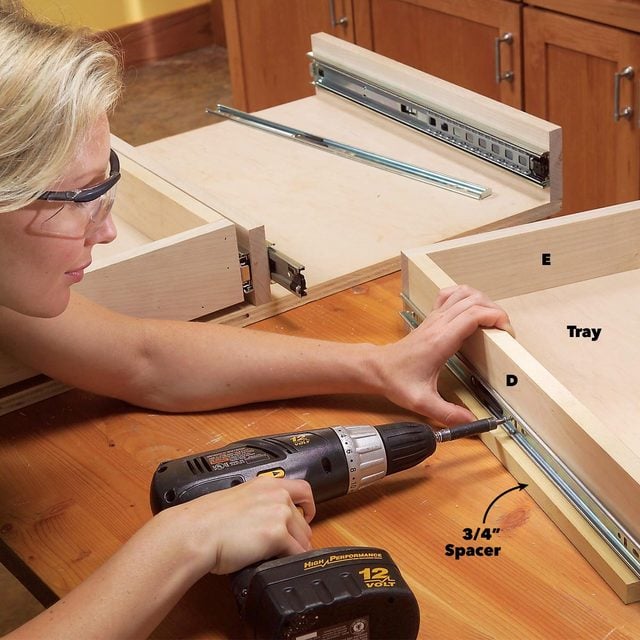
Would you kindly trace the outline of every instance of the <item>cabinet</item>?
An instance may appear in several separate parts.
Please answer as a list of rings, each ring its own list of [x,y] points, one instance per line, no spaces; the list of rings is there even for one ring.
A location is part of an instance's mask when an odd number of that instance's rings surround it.
[[[509,0],[470,0],[454,4],[446,0],[255,0],[223,0],[224,18],[227,37],[234,103],[237,108],[255,111],[313,94],[305,58],[311,33],[324,31],[481,94],[518,108],[522,106],[522,96],[520,3]]]
[[[253,0],[248,11],[249,0],[225,0],[225,24],[237,35],[229,45],[235,103],[241,108],[255,110],[311,94],[304,54],[308,49],[310,32],[323,29],[410,66],[561,125],[564,132],[564,214],[640,198],[640,85],[640,4],[626,0],[607,0],[602,2],[573,0],[459,0],[355,0],[335,1],[336,15],[345,16],[345,24],[335,27],[327,20],[329,3],[315,0],[277,2],[279,15],[273,13],[274,0]],[[614,90],[617,82],[620,110],[630,106],[629,116],[614,119]],[[616,76],[627,67],[633,68],[633,76]]]
[[[640,70],[640,34],[527,6],[524,10],[525,82],[525,110],[562,126],[564,141],[564,183],[563,214],[633,200],[640,198],[640,136],[638,124],[638,74]],[[618,93],[619,111],[630,108],[627,116],[614,117],[615,97]],[[623,76],[618,74],[628,67],[633,69],[633,75]]]
[[[371,0],[371,40],[373,50],[381,54],[491,98],[518,108],[522,107],[522,88],[520,26],[521,4],[505,0],[472,0],[465,2],[453,3],[447,0]]]
[[[310,48],[310,34],[318,32],[324,32],[354,42],[354,14],[351,0],[242,0],[223,0],[224,19],[228,50],[231,81],[235,106],[246,111],[254,111],[295,100],[313,94],[306,55]]]

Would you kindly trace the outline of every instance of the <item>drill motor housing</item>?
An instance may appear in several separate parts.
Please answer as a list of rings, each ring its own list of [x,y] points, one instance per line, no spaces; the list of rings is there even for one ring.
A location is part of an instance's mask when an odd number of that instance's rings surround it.
[[[252,638],[263,640],[299,640],[304,637],[322,640],[416,640],[420,617],[417,600],[387,552],[381,549],[365,547],[338,547],[311,551],[294,556],[259,563],[234,574],[232,586],[240,614]],[[359,489],[389,474],[415,466],[435,451],[437,438],[429,425],[418,423],[404,422],[375,426],[341,426],[246,439],[216,450],[161,463],[154,474],[151,489],[151,505],[154,513],[212,492],[229,488],[263,475],[309,481],[316,502],[322,502]]]
[[[294,432],[242,440],[220,449],[161,463],[154,473],[151,489],[151,506],[154,513],[212,492],[232,487],[262,475],[307,480],[311,486],[316,503],[326,501],[359,489],[387,475],[415,466],[435,451],[436,439],[432,427],[421,423],[401,422],[383,425],[339,426],[303,432]]]

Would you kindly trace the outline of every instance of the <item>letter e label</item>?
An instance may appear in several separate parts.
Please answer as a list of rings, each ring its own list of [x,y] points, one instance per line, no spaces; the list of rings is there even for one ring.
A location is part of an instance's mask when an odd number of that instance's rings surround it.
[[[551,253],[542,253],[541,255],[541,259],[542,265],[546,266],[551,265]]]

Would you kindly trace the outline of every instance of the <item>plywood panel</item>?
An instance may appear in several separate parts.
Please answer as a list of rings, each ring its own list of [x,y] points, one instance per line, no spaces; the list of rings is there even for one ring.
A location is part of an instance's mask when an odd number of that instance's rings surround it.
[[[640,323],[640,270],[632,270],[498,301],[508,312],[517,331],[518,342],[525,348],[607,426],[630,449],[640,453],[640,422],[634,417],[639,410],[638,383],[640,376],[639,352],[633,346],[639,333]],[[596,341],[589,337],[572,337],[568,325],[601,329]]]
[[[591,213],[550,221],[543,225],[528,225],[519,229],[516,235],[509,229],[493,233],[490,237],[477,236],[441,243],[429,249],[428,257],[455,281],[467,283],[483,291],[492,298],[499,299],[619,272],[640,267],[640,256],[637,239],[640,235],[640,207],[624,205],[595,211]],[[616,224],[612,224],[608,212],[615,215]],[[602,245],[606,237],[606,250]],[[503,266],[499,271],[497,265]]]
[[[537,152],[550,151],[552,187],[545,189],[348,101],[321,91],[318,95],[260,112],[267,119],[428,169],[491,187],[493,194],[482,202],[475,200],[235,123],[223,122],[144,145],[137,150],[156,166],[158,173],[245,229],[263,224],[266,241],[305,266],[309,301],[397,269],[401,249],[468,234],[477,230],[498,228],[549,216],[559,207],[560,187],[559,159],[561,144],[559,129],[555,126],[326,34],[313,35],[314,55],[363,76],[377,78],[387,86],[468,121]],[[273,287],[273,299],[260,309],[244,309],[226,316],[225,321],[243,323],[298,305],[302,301]]]

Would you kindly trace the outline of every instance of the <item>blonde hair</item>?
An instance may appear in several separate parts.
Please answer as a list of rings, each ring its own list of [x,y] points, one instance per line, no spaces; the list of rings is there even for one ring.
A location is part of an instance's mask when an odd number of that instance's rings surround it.
[[[122,81],[120,59],[113,48],[88,30],[44,23],[35,19],[16,0],[0,0],[0,213],[16,210],[30,203],[63,176],[65,168],[100,116],[112,109],[120,94]]]

